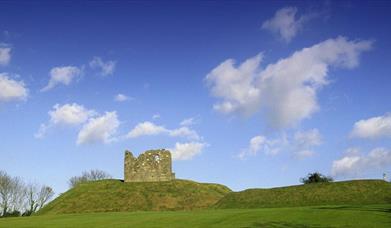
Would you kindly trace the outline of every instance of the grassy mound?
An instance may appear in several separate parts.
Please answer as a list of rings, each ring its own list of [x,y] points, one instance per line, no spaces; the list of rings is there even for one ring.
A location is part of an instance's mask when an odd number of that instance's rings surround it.
[[[140,211],[156,211],[179,210],[189,210],[207,208],[214,204],[231,190],[225,186],[217,184],[207,184],[184,180],[175,180],[167,182],[153,182],[125,183],[119,180],[104,180],[80,184],[74,188],[64,193],[39,211],[39,215],[46,214],[83,213],[96,212]]]
[[[232,192],[228,194],[216,203],[215,207],[220,208],[253,208],[276,207],[306,206],[319,205],[334,205],[353,204],[357,205],[370,204],[384,204],[391,203],[391,183],[379,180],[356,180],[352,181],[348,181],[329,183],[321,183],[266,189],[250,189],[239,192]]]

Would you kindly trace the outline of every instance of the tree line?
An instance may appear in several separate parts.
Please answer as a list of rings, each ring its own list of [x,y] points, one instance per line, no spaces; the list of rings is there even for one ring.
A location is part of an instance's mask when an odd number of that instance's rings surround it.
[[[105,171],[94,169],[96,170],[84,171],[81,176],[75,176],[70,178],[68,182],[70,188],[72,188],[82,183],[99,180],[109,179],[113,177]]]
[[[21,178],[17,177],[13,177],[8,174],[4,171],[0,171],[0,217],[21,216],[28,216],[34,213],[40,209],[53,198],[54,192],[52,188],[48,186],[35,183],[25,183]]]
[[[55,194],[52,188],[46,185],[42,185],[35,183],[26,183],[19,177],[12,177],[4,171],[0,171],[0,217],[29,216],[39,210],[49,202],[53,198]],[[92,170],[88,171],[84,171],[80,176],[74,176],[69,179],[69,186],[72,188],[82,183],[112,178],[111,175],[104,171],[98,170]]]

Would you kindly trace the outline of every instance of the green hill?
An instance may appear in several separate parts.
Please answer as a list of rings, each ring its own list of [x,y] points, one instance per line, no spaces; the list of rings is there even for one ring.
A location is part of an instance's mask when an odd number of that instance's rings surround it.
[[[225,186],[217,184],[212,184],[200,183],[184,180],[175,180],[167,182],[153,182],[125,183],[120,180],[104,180],[84,183],[77,186],[64,193],[39,211],[38,215],[47,214],[83,213],[96,212],[138,211],[145,211],[190,210],[207,208],[214,204],[231,190]]]
[[[294,186],[265,189],[250,189],[239,192],[232,192],[228,194],[216,203],[215,208],[255,208],[278,207],[304,206],[323,205],[333,205],[354,204],[358,205],[369,204],[384,204],[391,203],[391,183],[380,180],[355,180],[353,181],[348,181],[329,183],[320,183]]]

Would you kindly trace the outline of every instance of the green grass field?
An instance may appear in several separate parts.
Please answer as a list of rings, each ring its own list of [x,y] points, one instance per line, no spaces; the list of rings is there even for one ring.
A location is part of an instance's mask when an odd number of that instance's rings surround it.
[[[295,227],[293,228],[305,227],[391,227],[391,204],[386,205],[348,206],[328,206],[277,208],[249,209],[226,209],[210,210],[188,211],[154,212],[119,212],[97,213],[35,216],[19,218],[10,218],[0,219],[0,227]]]

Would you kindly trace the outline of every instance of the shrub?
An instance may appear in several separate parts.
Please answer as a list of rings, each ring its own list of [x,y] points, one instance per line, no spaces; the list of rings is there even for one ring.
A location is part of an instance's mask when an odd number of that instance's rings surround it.
[[[315,173],[310,173],[306,176],[308,177],[301,178],[300,181],[304,184],[318,183],[323,182],[332,182],[334,178],[328,177],[318,172],[313,172]]]
[[[21,216],[21,212],[17,210],[13,210],[15,211],[6,212],[2,217],[17,217]]]

